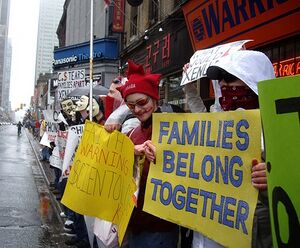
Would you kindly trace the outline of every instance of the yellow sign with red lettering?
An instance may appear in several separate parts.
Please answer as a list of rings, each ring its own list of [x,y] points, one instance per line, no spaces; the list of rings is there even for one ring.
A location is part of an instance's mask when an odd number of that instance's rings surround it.
[[[132,198],[136,188],[133,178],[134,146],[130,139],[125,135],[117,131],[110,133],[106,132],[102,126],[92,122],[86,121],[82,138],[77,151],[62,200],[62,204],[79,214],[97,217],[101,219],[106,220],[118,225],[119,242],[122,242],[134,205]]]

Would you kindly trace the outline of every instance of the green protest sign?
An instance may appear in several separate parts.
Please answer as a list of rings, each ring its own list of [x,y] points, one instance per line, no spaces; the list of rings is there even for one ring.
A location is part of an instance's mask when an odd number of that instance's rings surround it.
[[[271,215],[273,247],[297,247],[300,243],[300,199],[299,195],[300,165],[300,158],[299,154],[300,148],[300,76],[280,78],[259,82],[258,86],[259,98],[265,142],[266,160],[268,171],[268,192]]]

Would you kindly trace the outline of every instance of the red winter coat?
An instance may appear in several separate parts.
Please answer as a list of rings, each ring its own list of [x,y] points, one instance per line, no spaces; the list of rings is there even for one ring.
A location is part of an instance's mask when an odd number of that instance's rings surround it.
[[[150,163],[146,158],[145,160],[142,173],[140,181],[140,185],[137,206],[134,210],[130,220],[129,227],[133,233],[139,233],[144,231],[153,232],[169,232],[178,226],[177,225],[154,216],[150,214],[143,211],[142,210],[144,202],[145,192],[146,183],[150,165]],[[144,143],[147,140],[151,140],[152,130],[152,124],[145,127],[145,123],[144,126],[139,126],[133,130],[133,132],[129,135],[134,144],[137,145]]]

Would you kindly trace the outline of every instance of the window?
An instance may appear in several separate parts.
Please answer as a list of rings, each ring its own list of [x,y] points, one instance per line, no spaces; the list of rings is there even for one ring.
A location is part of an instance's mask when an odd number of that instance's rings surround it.
[[[180,86],[181,81],[181,77],[182,78],[180,74],[176,75],[174,75],[164,79],[163,91],[161,88],[161,93],[166,93],[164,92],[166,89],[167,93],[167,99],[166,99],[169,104],[173,104],[178,106],[182,108],[183,109],[185,109],[186,101],[184,93],[182,89],[182,86]]]
[[[150,0],[149,3],[149,26],[154,24],[158,21],[159,11],[159,0]]]
[[[288,59],[294,58],[300,56],[300,45],[299,40],[300,42],[300,37],[299,35],[297,36],[276,42],[261,48],[259,50],[263,52],[269,57],[272,62],[277,62]]]
[[[300,36],[298,35],[284,40],[282,40],[274,43],[260,49],[259,50],[265,53],[270,59],[273,64],[275,72],[276,77],[281,77],[295,75],[300,74],[300,70],[298,69],[300,64],[300,48],[299,44]]]
[[[174,0],[174,7],[175,7],[183,3],[185,1],[181,0]]]
[[[131,16],[130,21],[131,19],[130,26],[130,36],[138,35],[137,34],[137,18],[138,16],[137,11],[137,7],[132,7],[131,10]]]

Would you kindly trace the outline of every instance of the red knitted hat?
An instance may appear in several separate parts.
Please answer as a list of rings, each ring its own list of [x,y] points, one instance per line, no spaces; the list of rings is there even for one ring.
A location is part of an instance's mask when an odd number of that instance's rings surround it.
[[[128,81],[122,86],[117,88],[121,93],[123,98],[125,99],[129,94],[138,93],[142,93],[151,97],[157,100],[159,100],[159,80],[161,76],[161,74],[147,74],[145,73],[142,65],[138,65],[133,62],[132,60],[128,60],[128,70],[127,75]]]

